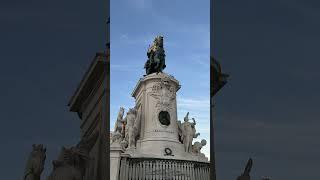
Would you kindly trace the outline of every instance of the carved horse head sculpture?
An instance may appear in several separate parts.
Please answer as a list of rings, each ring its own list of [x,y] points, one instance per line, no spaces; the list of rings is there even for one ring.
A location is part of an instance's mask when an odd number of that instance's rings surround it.
[[[43,171],[46,157],[46,148],[44,148],[42,144],[37,145],[33,144],[33,149],[29,156],[25,170],[24,175],[24,180],[40,180],[40,178],[42,171]]]

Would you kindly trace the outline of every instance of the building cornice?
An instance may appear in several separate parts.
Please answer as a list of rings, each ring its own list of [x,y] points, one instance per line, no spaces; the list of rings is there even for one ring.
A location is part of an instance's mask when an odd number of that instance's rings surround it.
[[[106,75],[107,69],[109,69],[109,64],[110,56],[108,51],[105,53],[96,53],[95,58],[94,56],[93,60],[88,69],[84,75],[77,88],[75,92],[71,98],[68,104],[70,108],[69,110],[73,112],[78,112],[80,119],[81,117],[81,106],[85,101],[95,87],[101,78],[101,76]]]

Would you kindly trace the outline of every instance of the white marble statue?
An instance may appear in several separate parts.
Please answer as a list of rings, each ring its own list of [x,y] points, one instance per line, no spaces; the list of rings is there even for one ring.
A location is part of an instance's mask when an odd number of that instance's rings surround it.
[[[192,146],[192,152],[197,155],[200,155],[202,147],[206,145],[207,143],[208,142],[204,139],[202,139],[201,142],[195,142]]]
[[[128,148],[135,148],[136,146],[136,138],[138,134],[137,119],[137,112],[136,108],[131,108],[127,113],[127,114],[124,120],[125,122],[125,140],[126,140],[128,144]]]
[[[114,131],[112,135],[111,143],[115,142],[119,142],[120,143],[123,139],[125,135],[124,133],[124,129],[125,125],[124,127],[125,120],[123,118],[124,112],[124,108],[122,107],[121,106],[118,114],[117,119],[115,123]]]
[[[196,133],[195,125],[196,125],[195,119],[193,117],[192,120],[194,122],[190,122],[189,115],[189,111],[184,118],[184,122],[182,123],[180,128],[181,130],[181,140],[184,145],[185,151],[191,153],[192,151],[192,144],[193,138],[197,138],[200,134],[201,133]]]
[[[124,110],[126,110],[122,107],[121,106],[118,114],[117,119],[115,123],[114,132],[120,132],[120,134],[123,130],[123,125],[124,119],[123,121]]]
[[[42,171],[43,171],[46,157],[46,148],[44,148],[42,144],[37,145],[33,144],[33,149],[28,159],[24,174],[24,180],[40,180],[40,178]]]

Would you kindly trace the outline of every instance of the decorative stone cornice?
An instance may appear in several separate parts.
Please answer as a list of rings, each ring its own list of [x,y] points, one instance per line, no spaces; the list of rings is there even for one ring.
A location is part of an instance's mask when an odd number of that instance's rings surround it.
[[[96,54],[88,70],[83,77],[78,86],[75,92],[71,98],[68,104],[69,108],[70,106],[70,111],[74,112],[78,112],[80,118],[82,118],[81,112],[81,106],[85,101],[87,98],[95,88],[99,82],[99,79],[101,79],[101,76],[105,75],[107,71],[108,68],[109,70],[109,62],[108,64],[109,58],[109,53],[107,52],[105,53],[96,53]]]
[[[153,73],[151,74],[146,76],[142,78],[140,78],[139,82],[138,82],[133,91],[131,95],[133,96],[131,97],[136,97],[137,93],[138,93],[140,88],[143,83],[149,80],[156,79],[169,79],[175,83],[176,85],[177,92],[179,90],[181,86],[180,85],[178,80],[177,80],[171,75],[164,73]]]

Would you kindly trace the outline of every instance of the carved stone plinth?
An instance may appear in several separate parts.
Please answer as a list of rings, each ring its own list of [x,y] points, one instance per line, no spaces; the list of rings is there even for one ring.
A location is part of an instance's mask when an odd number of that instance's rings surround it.
[[[118,180],[119,178],[120,163],[121,159],[121,154],[124,152],[123,149],[120,144],[115,142],[116,143],[112,143],[112,145],[110,147],[110,180]]]
[[[136,99],[136,106],[137,108],[141,126],[139,131],[140,137],[137,143],[137,147],[142,154],[151,154],[159,156],[164,156],[164,149],[169,148],[173,151],[173,155],[184,151],[183,146],[179,141],[178,137],[177,114],[177,110],[176,93],[180,87],[179,82],[174,77],[164,73],[153,73],[140,79],[131,95]]]

